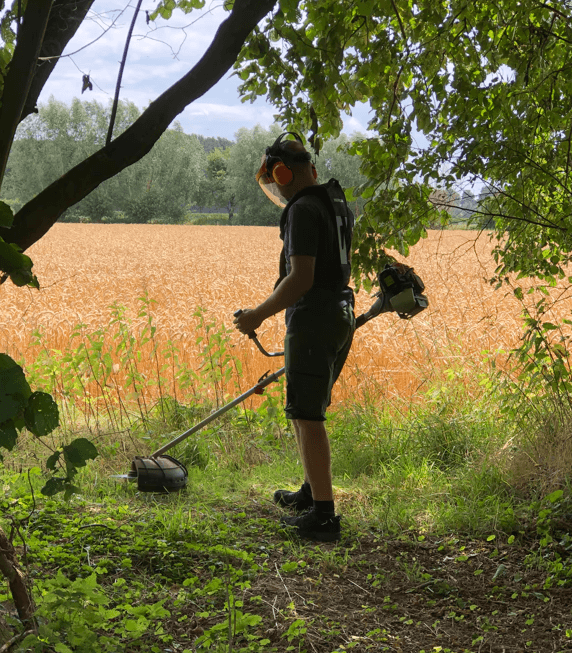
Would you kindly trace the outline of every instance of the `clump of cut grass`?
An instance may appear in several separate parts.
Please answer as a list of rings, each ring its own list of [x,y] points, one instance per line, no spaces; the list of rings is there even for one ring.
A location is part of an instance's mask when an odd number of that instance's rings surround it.
[[[515,491],[527,496],[534,495],[542,496],[567,487],[571,476],[572,462],[572,411],[559,406],[558,410],[533,416],[519,425],[519,429],[515,435],[499,452],[499,458],[506,469],[510,484]]]

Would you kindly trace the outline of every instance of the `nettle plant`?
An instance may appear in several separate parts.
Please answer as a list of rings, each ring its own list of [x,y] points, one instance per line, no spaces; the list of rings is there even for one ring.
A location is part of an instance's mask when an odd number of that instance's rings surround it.
[[[50,394],[40,391],[33,392],[26,378],[22,367],[6,354],[0,354],[0,447],[11,451],[17,443],[19,434],[24,428],[38,438],[42,438],[53,432],[59,425],[59,413],[57,405]],[[84,467],[89,459],[94,459],[97,455],[97,449],[87,438],[78,438],[60,449],[53,451],[46,461],[46,468],[53,473],[41,490],[44,495],[52,496],[64,490],[66,499],[78,489],[72,484],[79,468]]]
[[[59,413],[57,405],[50,394],[40,391],[32,391],[21,366],[5,353],[0,353],[0,448],[11,451],[17,443],[19,433],[25,428],[37,438],[42,438],[53,432],[59,425]],[[78,438],[60,449],[52,452],[46,462],[47,469],[53,473],[41,490],[44,495],[51,496],[63,491],[67,499],[78,489],[73,484],[73,480],[80,468],[86,465],[87,461],[97,456],[97,448],[85,438]],[[36,289],[40,288],[37,277],[32,273],[33,262],[27,255],[23,254],[17,246],[6,242],[0,236],[0,270],[4,273],[1,279],[3,283],[9,278],[17,286],[30,286]],[[0,226],[9,229],[13,222],[12,210],[6,203],[0,201]],[[60,471],[64,475],[55,475]]]

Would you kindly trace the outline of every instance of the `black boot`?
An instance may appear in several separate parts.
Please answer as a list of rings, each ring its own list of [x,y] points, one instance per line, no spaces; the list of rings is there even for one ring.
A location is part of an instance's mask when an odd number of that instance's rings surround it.
[[[298,491],[294,492],[286,490],[277,490],[274,494],[274,501],[277,505],[300,512],[309,509],[313,507],[313,500],[311,490],[309,483],[305,482]]]
[[[285,526],[291,528],[293,532],[303,538],[323,542],[332,542],[339,541],[341,536],[340,520],[340,516],[331,515],[318,513],[314,508],[300,516],[282,517],[280,522]]]

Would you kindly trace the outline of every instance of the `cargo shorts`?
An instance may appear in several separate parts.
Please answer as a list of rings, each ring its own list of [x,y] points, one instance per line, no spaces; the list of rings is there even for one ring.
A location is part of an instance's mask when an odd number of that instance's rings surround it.
[[[340,303],[326,311],[314,311],[302,308],[295,311],[288,327],[284,344],[286,376],[286,399],[285,414],[288,419],[299,419],[315,421],[325,421],[326,408],[330,405],[332,387],[339,376],[350,350],[355,329],[355,317],[351,303]]]

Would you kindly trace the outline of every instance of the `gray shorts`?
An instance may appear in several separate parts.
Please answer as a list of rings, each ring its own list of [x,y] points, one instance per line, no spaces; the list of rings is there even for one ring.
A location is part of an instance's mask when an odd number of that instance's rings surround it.
[[[355,326],[355,316],[350,303],[343,305],[337,305],[327,311],[314,312],[310,310],[298,309],[293,314],[285,337],[286,397],[285,415],[289,419],[301,419],[315,421],[325,421],[326,408],[330,405],[332,388],[343,367],[351,347]]]

